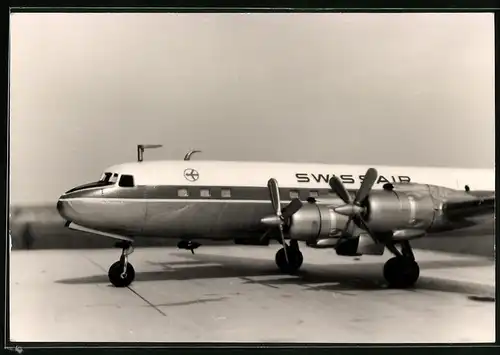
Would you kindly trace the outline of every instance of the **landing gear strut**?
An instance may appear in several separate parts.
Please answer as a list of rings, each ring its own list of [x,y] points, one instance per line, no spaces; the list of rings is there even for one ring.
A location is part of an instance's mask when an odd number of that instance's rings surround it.
[[[413,286],[418,279],[420,270],[418,264],[415,260],[411,247],[408,241],[403,241],[401,244],[401,252],[396,248],[394,242],[387,243],[388,250],[396,256],[387,261],[384,266],[383,274],[390,287],[395,288],[408,288]]]
[[[109,281],[116,287],[126,287],[131,284],[135,277],[135,271],[132,265],[128,261],[128,256],[133,253],[133,248],[131,242],[123,241],[124,242],[119,242],[115,245],[123,250],[120,258],[118,262],[113,263],[109,269],[108,274]]]
[[[290,241],[290,246],[286,245],[286,242],[283,246],[276,254],[275,259],[276,264],[281,272],[289,274],[295,273],[301,266],[303,262],[303,256],[299,248],[298,243],[295,239]],[[286,249],[286,253],[288,257],[288,263],[285,254],[285,247]]]

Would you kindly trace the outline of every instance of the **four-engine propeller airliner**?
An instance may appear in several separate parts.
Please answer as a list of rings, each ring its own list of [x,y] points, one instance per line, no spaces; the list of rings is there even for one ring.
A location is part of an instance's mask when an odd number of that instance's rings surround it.
[[[383,275],[391,287],[405,288],[414,285],[420,275],[409,241],[427,234],[464,228],[484,222],[484,218],[494,218],[495,186],[494,170],[376,166],[368,169],[363,166],[290,163],[208,161],[180,161],[141,161],[112,166],[106,169],[98,181],[73,188],[60,197],[57,207],[68,228],[118,239],[117,246],[123,250],[120,259],[111,265],[108,274],[110,282],[117,287],[127,287],[134,279],[136,271],[128,260],[135,236],[179,238],[178,248],[193,250],[201,245],[194,240],[211,239],[234,239],[235,243],[250,245],[269,244],[269,240],[275,239],[284,246],[276,253],[275,262],[283,273],[295,273],[301,266],[304,259],[298,245],[300,241],[313,248],[333,248],[341,256],[382,255],[386,249],[395,255],[384,264]]]

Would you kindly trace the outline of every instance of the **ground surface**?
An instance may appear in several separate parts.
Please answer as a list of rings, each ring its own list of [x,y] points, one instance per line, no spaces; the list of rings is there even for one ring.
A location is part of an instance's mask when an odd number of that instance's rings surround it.
[[[418,250],[414,252],[421,265],[421,277],[416,288],[411,290],[392,290],[386,288],[382,275],[382,267],[389,254],[379,257],[362,256],[360,260],[337,256],[334,251],[302,248],[305,260],[299,276],[280,276],[274,263],[276,247],[216,246],[202,246],[193,254],[173,248],[138,248],[129,259],[136,269],[136,280],[130,288],[118,289],[110,286],[107,277],[107,269],[119,256],[119,249],[85,250],[47,250],[13,251],[11,255],[10,280],[10,337],[12,341],[143,342],[372,342],[404,343],[409,342],[493,342],[495,335],[495,303],[470,300],[472,295],[490,296],[494,294],[494,263],[491,259]]]

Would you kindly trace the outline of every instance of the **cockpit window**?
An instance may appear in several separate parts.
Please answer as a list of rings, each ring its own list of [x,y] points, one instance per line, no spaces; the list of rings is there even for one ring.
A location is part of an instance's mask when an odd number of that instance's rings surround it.
[[[116,173],[115,172],[112,176],[111,178],[110,176],[109,183],[113,184],[117,182],[118,178],[118,174]]]
[[[113,174],[109,172],[105,172],[107,173],[104,173],[99,181],[85,184],[83,185],[78,186],[67,191],[66,192],[66,193],[77,192],[75,191],[83,190],[91,188],[100,188],[110,186],[116,183],[118,179],[118,174]]]
[[[98,181],[107,182],[110,180],[110,179],[112,175],[113,174],[109,172],[105,172],[102,176],[100,180]]]
[[[134,187],[134,179],[132,175],[121,175],[119,183],[120,188],[121,187]]]

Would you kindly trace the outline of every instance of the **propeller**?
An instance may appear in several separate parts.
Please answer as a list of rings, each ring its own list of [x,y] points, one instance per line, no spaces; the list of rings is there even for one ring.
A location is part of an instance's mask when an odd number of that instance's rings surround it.
[[[369,168],[366,173],[363,181],[353,200],[338,177],[334,176],[330,179],[329,184],[333,191],[341,198],[345,205],[334,208],[334,211],[338,213],[349,217],[344,230],[345,232],[348,230],[349,226],[352,221],[359,225],[369,233],[372,238],[374,238],[362,216],[363,213],[366,212],[366,208],[361,203],[367,198],[377,179],[379,173],[373,168]]]
[[[283,226],[286,224],[290,217],[298,211],[302,206],[302,202],[296,198],[292,199],[290,203],[281,210],[281,203],[278,183],[276,179],[272,178],[268,182],[268,188],[270,196],[271,201],[275,215],[273,216],[266,217],[261,220],[262,223],[271,226],[278,226],[280,231],[281,240],[284,247],[285,257],[288,263],[287,247],[286,249],[284,230]]]

